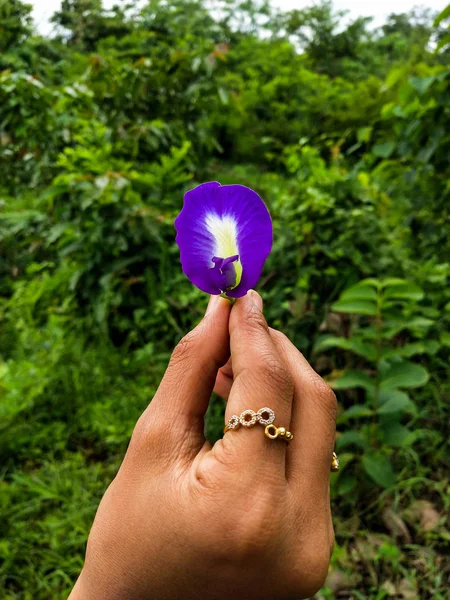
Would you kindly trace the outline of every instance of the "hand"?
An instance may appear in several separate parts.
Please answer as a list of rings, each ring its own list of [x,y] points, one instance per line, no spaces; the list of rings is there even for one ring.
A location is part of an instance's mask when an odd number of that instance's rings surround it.
[[[268,328],[261,310],[263,302],[256,292],[250,292],[230,309],[229,301],[213,296],[204,319],[176,348],[155,397],[138,422],[120,470],[101,501],[89,538],[85,565],[69,600],[155,600],[296,599],[310,597],[321,587],[326,576],[334,540],[329,497],[330,467],[335,435],[335,395],[283,334]],[[212,447],[204,438],[204,417],[219,369],[228,359],[231,353],[233,368],[225,419],[246,409],[272,408],[276,415],[275,424],[290,430],[296,438],[289,445],[280,439],[268,440],[262,426],[228,432]]]

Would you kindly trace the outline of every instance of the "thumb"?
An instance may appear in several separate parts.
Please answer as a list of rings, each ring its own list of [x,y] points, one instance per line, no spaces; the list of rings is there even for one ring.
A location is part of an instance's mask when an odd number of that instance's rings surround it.
[[[229,357],[229,331],[228,326],[231,307],[229,301],[219,296],[211,296],[206,313],[200,324],[185,336],[174,350],[165,374],[151,405],[154,419],[158,415],[167,419],[175,420],[191,428],[196,427],[202,435],[204,425],[203,418],[207,409],[218,371],[227,361]]]

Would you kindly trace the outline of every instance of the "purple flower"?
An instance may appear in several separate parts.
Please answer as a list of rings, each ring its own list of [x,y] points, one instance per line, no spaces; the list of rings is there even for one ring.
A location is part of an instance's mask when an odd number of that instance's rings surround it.
[[[266,206],[256,192],[244,186],[235,184],[223,186],[216,182],[210,182],[198,186],[185,194],[183,208],[175,222],[177,233],[176,241],[179,247],[183,271],[191,281],[204,292],[217,295],[223,293],[230,297],[237,298],[243,296],[257,284],[265,261],[270,253],[272,245],[272,221]]]

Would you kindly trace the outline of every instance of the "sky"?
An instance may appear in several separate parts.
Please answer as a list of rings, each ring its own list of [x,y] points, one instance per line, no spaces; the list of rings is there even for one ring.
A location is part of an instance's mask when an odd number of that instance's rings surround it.
[[[354,17],[361,16],[373,16],[375,19],[374,23],[377,25],[382,24],[386,16],[392,12],[400,13],[409,11],[417,4],[432,9],[437,12],[442,11],[449,2],[446,0],[419,0],[416,2],[409,0],[376,0],[375,2],[362,0],[334,0],[334,4],[337,9],[345,9],[350,11],[350,16]],[[33,16],[40,32],[47,33],[51,31],[51,27],[48,21],[50,17],[60,6],[60,0],[26,0],[34,6]],[[287,10],[304,7],[314,3],[309,0],[273,0],[273,3]],[[108,7],[118,3],[118,0],[104,0],[104,6]]]

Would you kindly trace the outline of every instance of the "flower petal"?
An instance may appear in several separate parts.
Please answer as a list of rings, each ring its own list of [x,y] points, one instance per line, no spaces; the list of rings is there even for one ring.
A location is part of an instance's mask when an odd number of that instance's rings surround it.
[[[272,243],[272,222],[268,211],[260,197],[253,190],[241,185],[233,185],[221,186],[217,181],[199,185],[185,194],[183,209],[175,222],[177,237],[183,270],[188,277],[197,287],[210,294],[219,294],[225,291],[229,297],[239,297],[245,295],[250,288],[255,286],[260,276],[263,265],[271,249]],[[234,269],[236,273],[236,287],[232,289],[223,289],[224,281],[229,282]],[[225,271],[221,272],[213,258],[223,259]],[[226,262],[230,257],[234,260]]]
[[[237,280],[238,276],[235,264],[239,258],[237,254],[228,258],[224,259],[217,257],[213,257],[213,262],[215,265],[214,269],[219,271],[221,277],[220,281],[219,286],[222,290],[229,290],[235,287],[239,283]],[[239,281],[240,279],[240,273],[239,275]]]
[[[269,213],[264,203],[257,193],[245,186],[234,184],[220,187],[229,212],[234,216],[238,225],[237,243],[239,259],[242,266],[242,274],[240,283],[235,289],[226,292],[228,296],[236,298],[243,296],[258,283],[265,262],[272,248],[273,234],[272,221]]]

